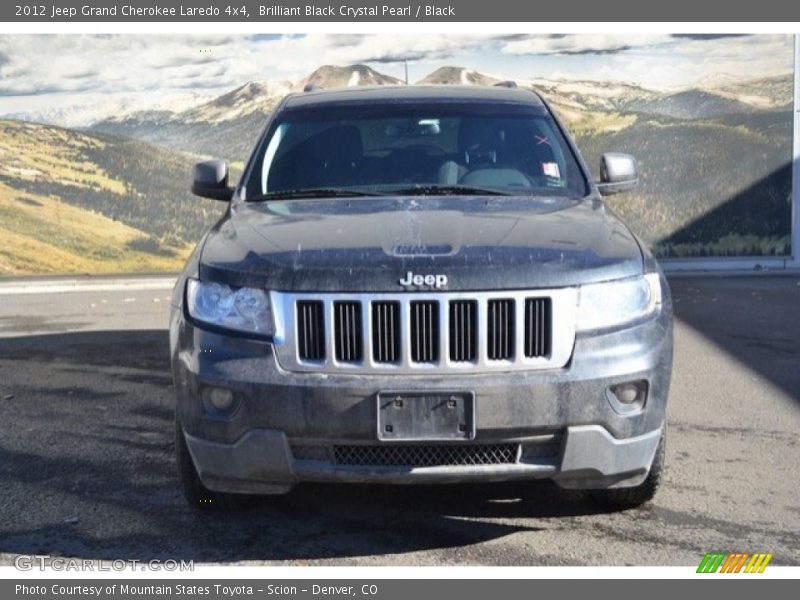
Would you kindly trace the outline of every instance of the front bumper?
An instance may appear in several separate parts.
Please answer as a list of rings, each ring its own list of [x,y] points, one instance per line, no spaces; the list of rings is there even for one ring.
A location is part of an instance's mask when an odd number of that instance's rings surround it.
[[[515,464],[471,466],[399,467],[338,466],[327,461],[295,459],[287,438],[281,430],[252,430],[234,444],[220,444],[185,435],[187,444],[200,478],[206,487],[215,491],[247,493],[274,494],[286,493],[297,483],[302,481],[399,484],[456,483],[471,481],[502,481],[524,479],[551,478],[564,488],[608,487],[639,484],[645,478],[653,461],[662,432],[662,427],[635,438],[617,440],[599,425],[567,427],[561,461],[557,464],[550,460],[525,462],[524,454]]]
[[[197,472],[205,486],[216,491],[251,493],[283,493],[301,481],[328,481],[394,483],[435,483],[550,478],[567,488],[596,488],[638,485],[647,476],[663,430],[671,369],[672,347],[671,311],[665,309],[655,318],[621,330],[577,337],[571,362],[563,369],[501,373],[395,376],[285,372],[277,363],[271,343],[223,335],[196,327],[175,309],[171,325],[172,366],[177,398],[177,413]],[[474,392],[476,439],[459,445],[511,444],[518,449],[515,457],[500,464],[465,464],[392,466],[382,463],[336,461],[335,449],[342,446],[371,449],[387,446],[376,439],[377,394],[389,390],[411,392]],[[642,409],[623,411],[608,394],[610,385],[633,380],[648,381],[648,397]],[[202,387],[221,387],[234,391],[234,409],[223,417],[207,410],[201,400]],[[544,438],[550,440],[551,452],[530,451]]]

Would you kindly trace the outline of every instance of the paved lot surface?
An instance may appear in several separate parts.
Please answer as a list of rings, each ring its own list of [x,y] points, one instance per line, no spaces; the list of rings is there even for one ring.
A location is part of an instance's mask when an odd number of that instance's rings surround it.
[[[654,504],[622,513],[600,513],[582,498],[563,494],[546,483],[426,488],[302,486],[285,498],[261,501],[245,511],[196,518],[175,490],[172,438],[172,392],[167,360],[168,289],[44,294],[0,294],[0,565],[19,553],[46,553],[87,558],[168,558],[216,561],[316,564],[435,565],[458,564],[522,565],[607,564],[696,565],[706,550],[775,552],[774,564],[800,564],[800,487],[800,278],[788,277],[675,278],[672,282],[677,313],[675,366],[670,406],[666,480]]]

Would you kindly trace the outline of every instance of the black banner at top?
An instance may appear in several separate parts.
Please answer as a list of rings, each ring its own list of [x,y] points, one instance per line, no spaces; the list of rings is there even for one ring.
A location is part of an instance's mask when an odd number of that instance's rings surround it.
[[[334,0],[207,0],[35,0],[30,2],[18,1],[0,4],[0,16],[4,22],[260,22],[565,22],[793,22],[800,21],[800,3],[783,0],[761,0],[757,3],[740,0],[674,0],[670,2],[643,2],[639,0],[575,0],[571,2],[504,0]]]

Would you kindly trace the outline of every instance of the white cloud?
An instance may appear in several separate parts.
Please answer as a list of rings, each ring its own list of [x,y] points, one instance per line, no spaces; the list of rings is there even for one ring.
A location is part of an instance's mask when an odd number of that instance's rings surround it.
[[[187,90],[222,92],[252,80],[275,79],[299,79],[323,64],[346,64],[368,62],[393,75],[402,75],[402,60],[421,61],[453,57],[469,49],[491,44],[492,37],[475,35],[435,36],[386,36],[316,34],[304,36],[225,36],[109,35],[97,36],[19,35],[0,36],[0,114],[16,114],[33,110],[37,113],[73,115],[68,124],[83,124],[94,112],[107,113],[97,99],[105,95],[115,107],[123,97],[125,105],[138,104],[130,99],[139,94],[155,105],[182,97]],[[50,106],[46,109],[34,108],[67,101],[86,106]]]
[[[527,38],[508,41],[502,47],[502,52],[507,54],[518,55],[530,54],[535,55],[558,54],[572,55],[585,54],[601,54],[619,52],[636,47],[650,47],[666,43],[674,42],[674,39],[667,35],[591,34],[572,35],[532,36]]]
[[[455,55],[464,50],[492,43],[491,37],[474,35],[434,36],[383,36],[315,34],[301,37],[288,36],[272,40],[255,37],[172,36],[1,36],[0,53],[6,60],[0,63],[0,93],[11,94],[57,89],[66,91],[75,89],[75,80],[90,79],[96,89],[114,91],[172,87],[174,78],[183,79],[187,72],[192,73],[200,87],[223,87],[250,79],[261,79],[276,73],[296,78],[323,64],[347,64],[355,62],[397,63],[403,60],[437,59]]]
[[[421,76],[444,64],[461,65],[505,78],[541,76],[558,71],[568,78],[625,80],[653,87],[684,85],[717,73],[732,73],[741,76],[758,76],[789,72],[793,62],[792,36],[774,35],[698,39],[659,35],[573,35],[553,36],[531,35],[356,35],[315,34],[303,36],[79,35],[0,35],[0,114],[27,112],[74,115],[68,124],[86,124],[95,116],[127,106],[180,104],[189,92],[204,94],[221,93],[251,80],[299,79],[323,64],[350,64],[363,61],[392,76],[403,77],[402,61],[409,60],[413,72]]]

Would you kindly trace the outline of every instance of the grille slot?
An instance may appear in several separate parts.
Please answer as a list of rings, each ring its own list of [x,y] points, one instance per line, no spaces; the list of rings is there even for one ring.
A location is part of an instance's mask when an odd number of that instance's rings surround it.
[[[525,354],[526,358],[545,357],[551,354],[551,298],[528,298],[525,302],[525,338],[524,342]]]
[[[470,362],[476,359],[476,340],[477,328],[476,324],[477,310],[477,302],[473,300],[456,300],[449,303],[449,346],[450,360],[456,362]]]
[[[511,464],[516,462],[519,448],[519,444],[476,444],[462,445],[444,444],[426,445],[404,444],[392,444],[390,445],[336,445],[333,452],[335,464],[345,466],[394,467],[416,467],[461,466]]]
[[[359,362],[363,360],[362,322],[361,307],[360,302],[342,301],[334,303],[334,334],[336,359],[340,362]]]
[[[325,338],[323,305],[322,301],[297,301],[297,310],[298,353],[301,360],[321,361],[325,359]]]
[[[510,360],[514,358],[515,333],[515,317],[514,313],[515,305],[513,299],[489,300],[487,307],[488,311],[487,318],[487,352],[489,360]]]
[[[400,359],[400,302],[386,301],[372,303],[372,341],[373,361],[381,363],[397,363]]]
[[[435,301],[416,301],[410,303],[410,344],[412,361],[418,363],[432,363],[438,361],[439,357],[439,304]]]

